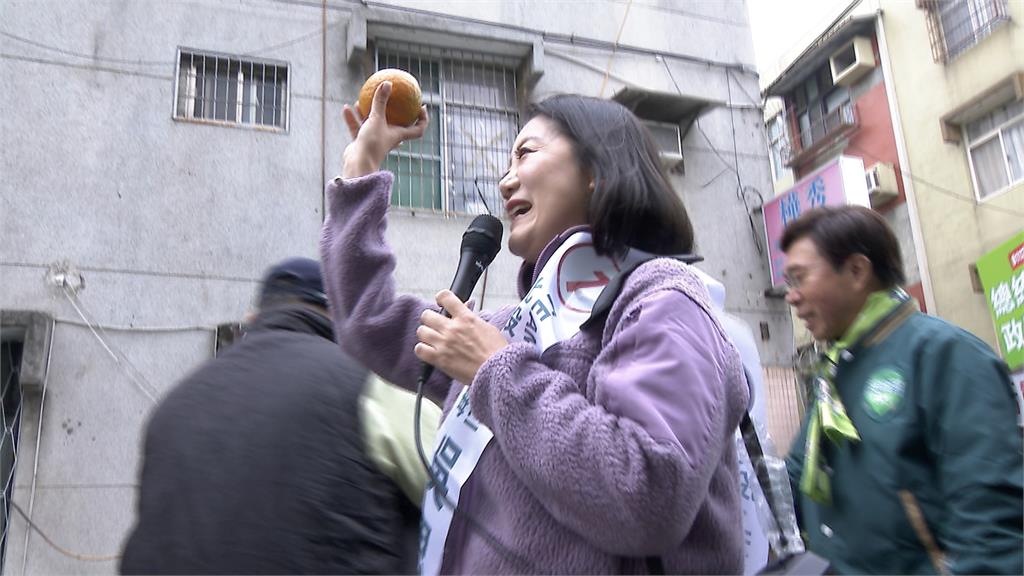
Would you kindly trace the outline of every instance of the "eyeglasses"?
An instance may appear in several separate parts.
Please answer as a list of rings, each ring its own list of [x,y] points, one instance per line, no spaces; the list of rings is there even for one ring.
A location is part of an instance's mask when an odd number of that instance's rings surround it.
[[[820,276],[823,270],[829,269],[829,264],[816,262],[807,265],[798,267],[794,270],[783,274],[783,280],[788,289],[793,290],[799,290],[808,279],[813,277]]]
[[[791,274],[787,273],[783,274],[783,279],[786,287],[790,290],[799,290],[806,277],[806,272],[800,272],[796,274]]]

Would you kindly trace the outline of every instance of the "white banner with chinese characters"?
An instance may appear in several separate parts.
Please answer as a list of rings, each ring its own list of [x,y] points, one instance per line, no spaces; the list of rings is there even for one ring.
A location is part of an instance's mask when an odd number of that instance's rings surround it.
[[[591,233],[581,231],[570,236],[549,259],[526,296],[513,312],[502,331],[510,342],[526,342],[535,345],[538,353],[542,353],[555,344],[574,336],[589,316],[598,297],[609,282],[622,271],[651,258],[650,254],[631,248],[622,259],[600,256],[594,250]]]
[[[469,387],[462,390],[453,407],[439,429],[431,463],[432,475],[441,485],[430,481],[423,499],[419,555],[419,572],[424,575],[435,576],[440,573],[445,543],[455,510],[445,502],[445,497],[457,507],[462,488],[474,470],[484,450],[494,435],[491,431],[472,417],[468,393]]]
[[[765,502],[765,497],[743,440],[741,433],[737,430],[734,436],[736,447],[740,482],[742,522],[744,545],[744,574],[748,576],[756,574],[766,566],[769,555],[769,544],[758,508],[758,502]]]
[[[978,275],[985,291],[994,325],[999,350],[1012,371],[1024,370],[1024,228],[993,250],[981,257],[976,264]]]

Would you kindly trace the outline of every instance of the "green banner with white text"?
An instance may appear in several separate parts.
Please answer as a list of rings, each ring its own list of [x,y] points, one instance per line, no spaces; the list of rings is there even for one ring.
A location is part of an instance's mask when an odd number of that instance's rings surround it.
[[[996,336],[1003,356],[1012,371],[1024,367],[1024,230],[1022,230],[994,250],[984,255],[977,263],[977,268],[986,296],[995,327]]]

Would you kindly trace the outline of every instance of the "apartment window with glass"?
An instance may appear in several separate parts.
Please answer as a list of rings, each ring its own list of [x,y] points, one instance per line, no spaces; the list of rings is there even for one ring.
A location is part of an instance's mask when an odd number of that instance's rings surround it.
[[[519,127],[515,60],[458,50],[429,47],[391,42],[379,42],[375,47],[376,69],[397,68],[408,71],[419,80],[430,119],[424,138],[404,143],[387,157],[384,167],[395,175],[392,196],[392,206],[458,214],[503,213],[503,204],[497,185],[509,162],[510,151]]]
[[[181,50],[179,54],[176,95],[175,117],[181,119],[286,129],[288,114],[288,67],[284,63],[261,60],[250,60],[209,53]]]
[[[842,86],[834,86],[830,70],[826,65],[796,88],[794,95],[795,108],[794,112],[799,129],[799,144],[801,149],[809,148],[835,130],[853,122],[849,88]]]
[[[785,165],[788,144],[786,136],[785,117],[784,113],[780,112],[769,120],[767,126],[767,132],[772,173],[773,180],[777,180],[781,178],[786,170]]]
[[[967,124],[964,128],[968,150],[968,155],[974,179],[976,193],[979,200],[989,197],[998,192],[1024,180],[1024,101],[1019,100],[995,109],[978,119]]]
[[[934,9],[941,31],[943,52],[946,60],[951,60],[966,51],[992,32],[997,24],[1008,19],[1007,0],[939,0]]]

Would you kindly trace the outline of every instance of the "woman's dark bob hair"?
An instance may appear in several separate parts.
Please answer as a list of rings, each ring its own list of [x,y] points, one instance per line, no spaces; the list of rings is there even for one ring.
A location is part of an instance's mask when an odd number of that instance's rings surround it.
[[[597,253],[620,255],[629,247],[661,255],[693,253],[693,229],[682,201],[672,188],[660,163],[657,150],[649,133],[633,113],[617,102],[578,95],[557,95],[530,106],[527,119],[541,116],[552,120],[560,132],[572,141],[580,166],[595,180],[588,210],[588,219]]]

